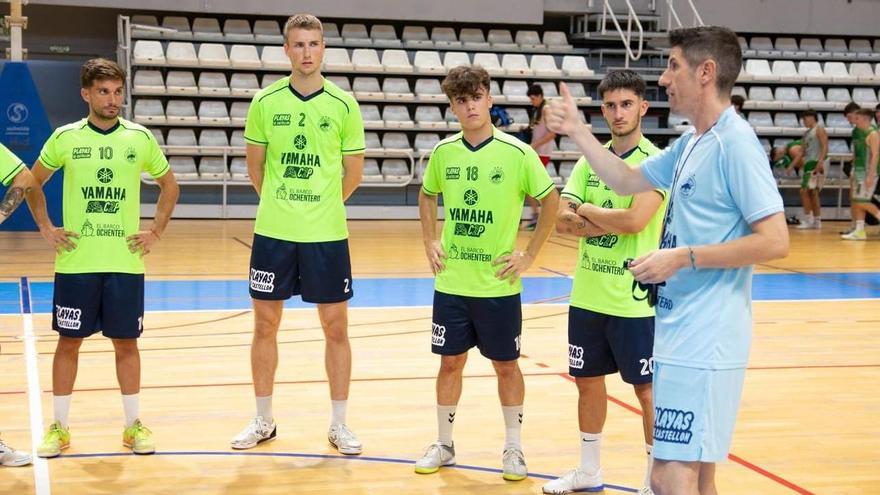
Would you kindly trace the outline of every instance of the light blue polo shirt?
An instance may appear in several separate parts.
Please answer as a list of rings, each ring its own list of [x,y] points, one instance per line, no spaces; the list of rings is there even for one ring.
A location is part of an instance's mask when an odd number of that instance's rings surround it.
[[[717,123],[702,136],[696,136],[693,127],[659,154],[648,158],[641,165],[642,174],[656,187],[671,190],[661,248],[667,248],[725,243],[752,234],[750,224],[783,210],[783,204],[764,151],[752,128],[729,107],[721,115]],[[681,269],[660,288],[656,312],[654,358],[657,362],[704,369],[732,369],[746,367],[750,348],[752,325],[751,294],[752,266],[733,269]]]

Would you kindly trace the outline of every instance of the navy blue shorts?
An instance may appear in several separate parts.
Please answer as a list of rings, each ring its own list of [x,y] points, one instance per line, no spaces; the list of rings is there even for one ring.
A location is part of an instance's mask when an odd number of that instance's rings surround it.
[[[520,342],[522,323],[522,313],[520,295],[484,298],[452,295],[435,291],[433,305],[432,330],[432,352],[441,355],[456,355],[464,353],[474,346],[478,347],[482,355],[489,359],[497,361],[508,361],[518,359],[520,354]]]
[[[53,302],[54,306],[52,328],[63,336],[73,338],[85,338],[99,331],[108,338],[121,339],[130,339],[139,337],[143,329],[144,301],[144,274],[110,273],[93,273],[73,274],[55,273]]]
[[[590,377],[607,375],[619,371],[623,380],[630,384],[643,384],[652,382],[653,364],[654,317],[629,318],[606,315],[575,307],[570,307],[568,331],[569,341],[569,374],[575,377]]]
[[[295,295],[301,295],[303,301],[318,304],[343,302],[351,298],[353,294],[350,257],[347,239],[326,242],[304,243],[281,240],[255,234],[250,261],[249,290],[251,298],[262,300],[285,300]]]

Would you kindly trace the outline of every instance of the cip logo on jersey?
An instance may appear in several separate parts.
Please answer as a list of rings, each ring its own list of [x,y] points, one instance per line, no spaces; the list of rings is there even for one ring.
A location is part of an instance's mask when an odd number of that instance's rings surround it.
[[[270,293],[274,291],[274,282],[275,274],[272,272],[258,270],[251,268],[250,273],[250,288],[255,291],[259,292]]]
[[[443,347],[446,341],[445,337],[446,327],[432,322],[432,346]]]
[[[81,317],[82,313],[81,309],[56,305],[55,306],[56,323],[59,328],[67,330],[79,330],[81,326]]]
[[[573,345],[569,343],[569,367],[575,369],[583,369],[584,365],[584,351],[583,347]]]

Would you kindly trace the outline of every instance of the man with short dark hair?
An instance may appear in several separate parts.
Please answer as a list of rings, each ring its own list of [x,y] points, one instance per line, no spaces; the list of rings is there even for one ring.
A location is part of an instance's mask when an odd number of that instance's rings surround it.
[[[244,134],[249,177],[260,199],[254,229],[254,239],[250,261],[249,290],[254,310],[254,330],[250,356],[256,406],[256,413],[250,423],[230,442],[233,449],[249,449],[276,437],[277,431],[272,403],[278,358],[277,334],[283,314],[284,300],[300,294],[303,301],[316,304],[325,339],[325,366],[330,391],[331,413],[328,441],[342,454],[353,455],[362,453],[363,444],[348,427],[346,418],[351,374],[351,348],[348,336],[348,300],[354,295],[344,201],[348,199],[362,181],[365,141],[361,112],[354,97],[323,77],[321,69],[325,46],[321,21],[311,14],[297,14],[289,18],[284,27],[284,49],[291,63],[291,73],[256,94],[249,108]]]
[[[566,86],[561,86],[562,102],[549,104],[546,121],[551,130],[572,136],[599,177],[620,195],[661,188],[670,190],[669,204],[664,218],[660,249],[628,264],[636,281],[644,284],[656,305],[654,352],[654,460],[651,487],[657,495],[715,495],[715,463],[727,460],[751,342],[751,266],[788,255],[788,235],[781,199],[766,160],[766,155],[750,124],[738,117],[729,102],[730,93],[742,66],[742,54],[736,34],[723,27],[703,26],[671,30],[668,64],[658,83],[666,89],[672,111],[687,118],[695,126],[657,155],[647,158],[639,167],[631,167],[603,147],[577,117],[577,110]]]
[[[460,66],[450,70],[442,85],[453,113],[461,123],[462,131],[439,142],[432,151],[419,197],[419,206],[426,256],[436,278],[432,322],[432,352],[441,356],[436,386],[438,438],[415,464],[416,473],[429,474],[456,462],[452,431],[462,387],[462,374],[470,349],[476,345],[482,355],[491,361],[498,379],[498,390],[506,431],[502,460],[504,480],[517,481],[527,478],[527,469],[521,446],[521,428],[523,417],[524,381],[518,363],[521,344],[522,311],[520,296],[522,289],[521,276],[532,264],[552,231],[559,194],[533,148],[494,127],[489,116],[492,103],[489,74],[480,66]],[[517,248],[516,239],[525,194],[535,198],[543,203],[535,231],[524,251]],[[441,240],[436,233],[438,198],[442,193],[446,213]]]
[[[112,340],[125,417],[123,444],[137,454],[151,454],[156,450],[151,432],[139,420],[140,358],[137,341],[143,330],[144,300],[144,256],[149,254],[165,230],[179,195],[179,188],[154,135],[144,127],[118,117],[124,98],[125,73],[116,63],[105,59],[91,59],[81,69],[81,95],[89,108],[88,118],[57,128],[46,142],[32,170],[35,180],[42,187],[56,171],[63,168],[63,228],[54,228],[47,214],[45,197],[41,187],[32,188],[28,201],[41,234],[56,250],[52,327],[59,335],[53,362],[53,398],[54,420],[37,450],[39,457],[57,457],[70,443],[68,416],[78,365],[79,350],[85,338],[99,331]],[[148,229],[140,230],[140,172],[147,172],[158,184],[160,192],[153,221]]]
[[[647,459],[647,467],[641,495],[650,495],[653,411],[651,382],[653,370],[654,310],[625,267],[627,260],[637,258],[657,248],[667,192],[658,189],[628,196],[617,195],[598,179],[583,156],[577,163],[563,192],[557,220],[557,231],[578,236],[579,240],[578,260],[570,300],[568,328],[569,374],[574,377],[579,392],[578,407],[581,459],[579,467],[544,485],[543,493],[558,494],[603,487],[603,479],[599,461],[600,448],[607,409],[606,375],[619,371],[623,380],[632,385],[643,412],[643,429]],[[602,112],[613,137],[604,147],[633,167],[661,151],[642,134],[640,123],[648,108],[645,81],[634,70],[611,71],[597,87],[602,100]]]

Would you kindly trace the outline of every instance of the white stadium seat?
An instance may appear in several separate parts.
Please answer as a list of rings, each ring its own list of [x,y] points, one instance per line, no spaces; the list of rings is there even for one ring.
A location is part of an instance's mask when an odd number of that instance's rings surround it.
[[[164,16],[162,23],[162,27],[173,31],[165,33],[164,37],[169,39],[184,40],[191,40],[193,36],[189,21],[186,17],[178,16]]]
[[[365,101],[372,100],[384,100],[384,95],[379,85],[378,79],[374,77],[357,77],[353,79],[352,90],[356,99]]]
[[[525,81],[507,80],[502,83],[502,93],[510,103],[529,103],[530,101],[527,95],[528,87],[527,83]]]
[[[760,108],[773,109],[778,109],[782,108],[781,103],[777,103],[770,88],[766,86],[752,86],[749,90],[748,98],[743,107],[746,109]]]
[[[168,154],[179,154],[184,155],[197,153],[199,150],[194,130],[189,128],[185,129],[170,129],[167,136],[166,145],[174,148],[167,151]]]
[[[158,28],[159,26],[157,17],[152,15],[133,15],[131,18],[131,32],[132,38],[157,38],[161,37],[161,32],[157,29],[149,29],[150,27],[154,27]]]
[[[225,74],[216,72],[202,72],[199,77],[198,82],[198,88],[199,94],[206,95],[230,95],[230,89]]]
[[[431,31],[431,39],[436,47],[448,49],[460,48],[463,44],[458,39],[453,28],[447,27],[434,27]]]
[[[521,49],[529,51],[540,51],[546,49],[546,45],[543,44],[537,31],[529,30],[519,30],[516,34],[514,41]]]
[[[803,76],[804,76],[807,83],[822,84],[826,84],[831,83],[831,77],[825,75],[819,62],[815,61],[802,61],[798,63],[798,73]]]
[[[192,25],[193,39],[199,41],[223,41],[223,34],[218,21],[216,18],[196,18]]]
[[[797,73],[797,69],[793,61],[787,60],[775,60],[772,65],[772,73],[780,78],[778,79],[784,82],[801,83],[805,81],[805,77]]]
[[[515,51],[519,49],[518,45],[515,43],[509,30],[505,29],[491,29],[488,34],[487,39],[493,49]]]
[[[397,48],[401,46],[401,42],[398,38],[393,26],[389,25],[373,25],[370,32],[370,38],[373,46],[381,48]]]
[[[534,74],[539,77],[562,77],[562,71],[557,66],[554,58],[549,55],[532,55],[530,63],[530,67]]]
[[[214,43],[204,43],[199,46],[198,55],[199,66],[203,67],[222,68],[226,68],[230,66],[230,63],[225,45]]]
[[[363,24],[347,24],[349,23],[343,25],[341,33],[343,43],[350,46],[364,47],[372,45],[365,25]]]
[[[419,101],[446,101],[447,97],[443,92],[439,81],[435,79],[417,79],[415,85],[415,89],[416,99]]]
[[[415,55],[413,64],[417,73],[423,73],[440,74],[445,73],[445,70],[439,56],[439,53],[435,51],[417,51]]]
[[[547,46],[547,49],[555,52],[564,51],[569,51],[573,49],[573,47],[568,41],[566,34],[561,31],[545,31],[542,42]]]
[[[480,53],[474,53],[473,64],[481,66],[488,72],[490,76],[502,76],[505,74],[505,70],[501,66],[497,54],[482,52]]]
[[[384,125],[377,106],[372,104],[360,106],[362,117],[365,128],[372,128],[383,127]]]
[[[415,99],[415,96],[412,92],[406,79],[400,78],[387,78],[383,81],[382,90],[386,99],[393,100],[411,101]]]
[[[218,153],[223,151],[209,148],[228,148],[230,145],[228,137],[225,130],[219,129],[205,129],[200,132],[198,141],[200,153]]]
[[[133,88],[135,92],[164,93],[166,89],[164,80],[161,72],[156,70],[146,70],[142,69],[135,72],[133,80]]]
[[[412,150],[408,139],[405,133],[395,132],[386,132],[382,138],[382,148],[386,150]]]
[[[506,103],[507,99],[502,92],[498,83],[496,80],[490,80],[490,94],[493,99],[493,103],[497,104],[501,104]]]
[[[194,124],[198,122],[198,118],[196,114],[194,103],[190,100],[170,100],[167,105],[166,110],[166,118],[169,123],[181,123]]]
[[[407,53],[403,50],[385,50],[382,55],[381,62],[385,72],[392,73],[413,73],[413,67],[409,60]]]
[[[857,82],[857,78],[850,75],[845,63],[841,62],[826,62],[824,66],[824,73],[826,77],[830,77],[833,83],[853,83]]]
[[[255,38],[248,21],[243,19],[228,19],[224,21],[223,28],[223,34],[224,40],[228,42],[238,43],[245,42],[243,43],[253,42]]]
[[[521,54],[503,54],[501,64],[507,75],[532,75],[532,70],[528,65],[525,55]]]
[[[230,91],[233,96],[253,96],[260,90],[259,83],[255,74],[251,73],[235,73],[231,75],[230,82]]]
[[[229,56],[231,67],[237,69],[260,69],[262,66],[257,49],[254,45],[233,45],[230,49]]]
[[[262,67],[263,69],[274,70],[290,70],[292,64],[281,46],[264,46],[262,49],[260,58]],[[325,54],[324,62],[327,63],[327,55]],[[328,48],[325,52],[329,53],[332,49]]]
[[[745,67],[745,71],[750,75],[753,80],[760,81],[777,81],[780,79],[778,75],[773,75],[770,65],[767,60],[761,59],[750,59],[746,61]]]
[[[204,156],[200,158],[198,169],[200,180],[221,180],[229,176],[226,167],[226,161],[224,157],[220,156]]]
[[[435,133],[425,133],[424,132],[416,134],[414,145],[414,148],[417,153],[421,153],[433,150],[434,146],[440,141],[440,136]]]
[[[471,63],[470,58],[468,54],[464,52],[447,52],[444,57],[444,66],[447,71],[455,67],[462,65],[470,65]]]
[[[343,40],[336,23],[326,22],[322,23],[323,27],[324,39],[326,45],[341,45],[343,42]],[[286,33],[282,33],[282,35],[286,35]]]
[[[287,76],[280,74],[264,74],[261,79],[261,83],[260,88],[265,88],[271,85],[275,82]]]
[[[801,100],[796,87],[777,87],[774,92],[774,96],[776,101],[781,104],[783,109],[804,110],[808,108],[806,103],[801,101]]]
[[[364,160],[363,176],[362,181],[368,183],[381,183],[383,180],[378,164],[377,160],[373,158],[368,158]]]
[[[422,26],[405,26],[402,35],[403,45],[408,48],[433,48],[434,44],[429,37],[426,28]]]
[[[166,59],[162,45],[159,41],[147,40],[138,40],[134,42],[133,57],[133,62],[138,65],[162,65],[166,64]]]
[[[411,175],[408,167],[406,163],[403,159],[395,158],[383,160],[382,167],[381,165],[382,172],[385,182],[403,182],[409,179]]]
[[[818,87],[805,86],[801,88],[800,95],[800,99],[806,106],[806,108],[817,110],[831,110],[837,107],[833,102],[827,102],[823,89]]]
[[[202,101],[199,106],[198,117],[199,122],[203,124],[230,124],[230,119],[227,106],[224,101]]]
[[[445,123],[438,107],[432,106],[419,106],[416,110],[415,117],[416,127],[423,129],[430,129],[445,128],[447,127]]]
[[[462,28],[459,34],[459,39],[462,43],[464,48],[468,50],[484,50],[490,48],[490,44],[486,40],[482,30],[477,28]]]
[[[347,50],[343,48],[326,48],[323,61],[323,68],[329,71],[348,72],[353,71],[353,66]],[[289,59],[288,61],[288,67],[290,67]]]
[[[271,20],[255,20],[253,27],[254,38],[256,42],[265,43],[283,43],[284,39],[281,32],[278,22]]]
[[[189,71],[169,71],[166,78],[166,91],[171,94],[192,95],[198,94],[198,87],[193,72]]]
[[[246,122],[247,114],[250,103],[249,101],[236,101],[231,104],[229,115],[230,115],[230,124],[243,127]]]
[[[175,177],[179,180],[194,180],[198,179],[198,174],[194,158],[190,156],[180,157],[182,156],[173,156],[169,158],[169,166]]]
[[[382,72],[383,68],[382,64],[379,59],[376,50],[369,48],[357,48],[352,53],[352,58],[351,58],[353,67],[356,72]]]
[[[592,98],[586,94],[585,89],[582,83],[576,82],[567,82],[570,93],[574,100],[577,105],[582,105],[590,103],[592,100]]]
[[[577,55],[568,55],[563,57],[562,66],[562,70],[566,76],[575,77],[585,77],[594,75],[594,71],[588,67],[585,57]]]

